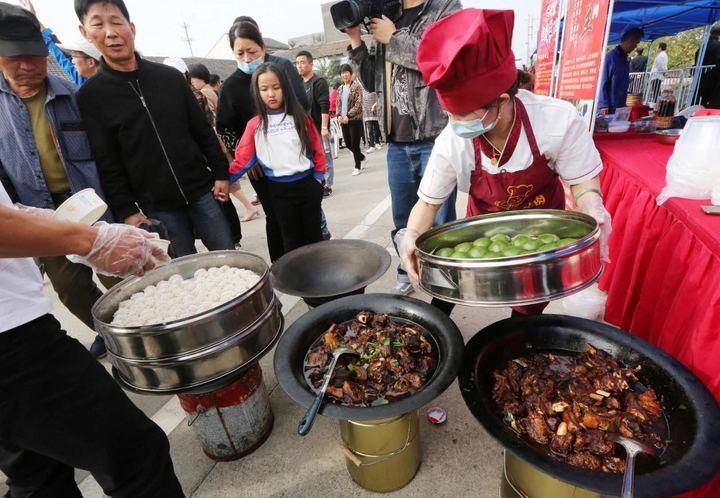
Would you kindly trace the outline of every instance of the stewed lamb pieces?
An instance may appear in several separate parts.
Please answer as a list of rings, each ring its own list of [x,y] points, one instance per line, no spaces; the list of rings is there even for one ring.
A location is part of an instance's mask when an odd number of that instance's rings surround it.
[[[612,473],[623,473],[625,468],[625,452],[618,448],[611,435],[615,433],[640,440],[659,449],[664,449],[663,435],[665,430],[662,406],[653,388],[635,389],[639,386],[636,370],[627,368],[609,354],[588,345],[586,352],[576,355],[537,353],[507,362],[503,368],[493,372],[494,382],[492,396],[503,418],[517,434],[542,448],[554,458],[584,469]]]
[[[414,325],[395,320],[385,314],[362,311],[350,322],[332,325],[311,347],[305,359],[305,375],[316,389],[320,387],[332,357],[332,352],[339,347],[348,347],[357,352],[357,356],[347,355],[341,357],[331,379],[327,393],[330,398],[351,406],[367,406],[390,402],[412,394],[422,388],[432,376],[437,366],[438,354],[430,339],[422,329]]]

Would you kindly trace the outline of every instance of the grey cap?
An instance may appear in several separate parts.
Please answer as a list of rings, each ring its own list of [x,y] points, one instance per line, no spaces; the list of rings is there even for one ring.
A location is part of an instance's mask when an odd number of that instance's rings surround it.
[[[48,50],[41,33],[40,23],[33,14],[18,6],[0,2],[0,56],[48,56]]]

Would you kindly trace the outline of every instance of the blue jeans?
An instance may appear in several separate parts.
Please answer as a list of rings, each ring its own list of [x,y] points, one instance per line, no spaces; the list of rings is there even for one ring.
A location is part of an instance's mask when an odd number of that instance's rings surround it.
[[[388,169],[388,179],[390,188],[394,229],[391,234],[393,240],[396,233],[406,227],[411,210],[418,201],[417,193],[434,145],[432,141],[404,143],[388,143],[387,159]],[[439,210],[435,220],[435,224],[443,224],[457,219],[455,206],[457,194],[456,189]],[[406,272],[399,265],[397,274],[401,280],[407,278]]]
[[[330,145],[330,140],[323,140],[323,144],[325,152],[325,156],[327,164],[326,177],[326,186],[331,188],[334,184],[334,163],[331,144]]]
[[[195,242],[195,234],[199,237],[207,248],[211,251],[222,250],[231,250],[235,249],[229,226],[213,193],[209,192],[186,207],[172,210],[154,210],[151,215],[162,222],[167,228],[172,250],[176,258],[196,253]]]

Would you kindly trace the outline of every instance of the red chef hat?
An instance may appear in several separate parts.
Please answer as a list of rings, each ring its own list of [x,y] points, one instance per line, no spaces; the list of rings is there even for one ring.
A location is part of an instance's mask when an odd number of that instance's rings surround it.
[[[436,90],[441,103],[446,110],[454,114],[464,114],[486,106],[510,88],[517,78],[514,54],[511,47],[514,22],[514,11],[508,10],[464,9],[439,21],[426,30],[419,45],[417,62],[425,82]]]

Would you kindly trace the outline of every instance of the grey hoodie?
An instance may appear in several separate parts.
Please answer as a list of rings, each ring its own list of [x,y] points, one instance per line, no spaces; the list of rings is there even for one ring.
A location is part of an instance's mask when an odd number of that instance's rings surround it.
[[[426,0],[420,13],[410,27],[409,31],[393,34],[388,45],[376,43],[375,55],[371,55],[364,41],[359,48],[349,50],[348,55],[351,63],[366,90],[370,92],[375,91],[378,97],[377,104],[377,113],[380,125],[385,132],[387,125],[385,109],[386,105],[386,61],[391,64],[401,66],[407,69],[410,111],[414,124],[416,141],[434,140],[446,126],[448,119],[437,98],[435,91],[424,83],[416,61],[417,50],[423,33],[433,23],[461,9],[462,5],[459,0]]]

